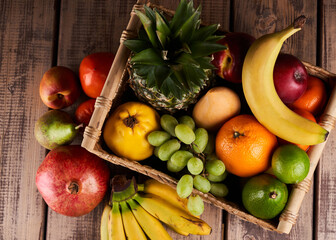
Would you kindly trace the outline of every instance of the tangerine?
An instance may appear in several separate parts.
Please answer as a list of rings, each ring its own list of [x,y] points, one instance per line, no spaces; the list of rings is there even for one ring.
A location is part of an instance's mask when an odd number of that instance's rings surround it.
[[[322,111],[325,104],[327,100],[327,93],[326,88],[324,82],[320,79],[313,76],[309,75],[308,79],[307,88],[304,94],[298,99],[294,102],[288,105],[289,107],[293,108],[297,108],[306,110],[310,112],[315,116],[318,116]]]
[[[233,174],[242,177],[249,177],[265,171],[270,167],[271,157],[274,150],[277,146],[277,137],[266,129],[265,127],[261,125],[253,115],[238,115],[225,123],[220,129],[216,138],[216,154],[224,163],[228,171]]]
[[[294,108],[293,111],[303,117],[316,123],[316,120],[313,114],[306,110],[298,108]],[[292,143],[298,146],[300,148],[305,151],[307,151],[310,146],[311,145],[307,145]],[[287,141],[279,138],[278,140],[279,144],[283,145],[286,144],[291,143]]]

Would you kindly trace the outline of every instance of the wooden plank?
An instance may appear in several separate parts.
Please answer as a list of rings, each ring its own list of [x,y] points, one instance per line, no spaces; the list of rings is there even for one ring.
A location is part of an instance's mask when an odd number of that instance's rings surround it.
[[[1,81],[0,88],[0,116],[1,122],[0,149],[1,153],[0,162],[1,175],[0,186],[0,239],[43,239],[44,234],[45,204],[35,185],[35,175],[38,167],[45,155],[45,149],[38,144],[34,137],[34,125],[37,120],[47,109],[40,99],[38,89],[43,73],[51,67],[52,57],[53,31],[54,12],[52,0],[38,0],[24,1],[14,0],[12,1],[1,1],[0,8],[0,77]]]
[[[87,1],[83,0],[79,1],[69,1],[61,1],[59,36],[57,64],[69,67],[77,74],[81,60],[87,55],[96,52],[108,51],[115,52],[119,45],[119,41],[122,31],[126,26],[129,19],[129,14],[135,1]],[[72,218],[60,215],[49,209],[48,213],[47,230],[46,239],[99,239],[100,218],[104,204],[107,199],[104,200],[94,211],[84,216],[76,218]],[[83,93],[81,98],[72,106],[65,110],[73,114],[79,103],[86,98]],[[75,140],[74,144],[80,144],[82,138],[80,136]]]
[[[285,42],[282,51],[296,56],[300,59],[315,64],[316,62],[316,41],[317,35],[316,31],[317,15],[317,8],[316,1],[249,1],[235,0],[233,7],[234,11],[233,22],[233,31],[238,32],[245,32],[251,34],[252,36],[259,37],[265,34],[280,30],[292,23],[295,18],[304,13],[308,19],[302,31],[293,36]],[[227,225],[226,239],[313,239],[313,191],[311,188],[309,192],[306,196],[301,207],[298,220],[296,224],[289,235],[281,234],[265,230],[260,227],[248,222],[243,221],[232,215],[228,215],[227,221]]]
[[[336,170],[335,159],[335,153],[336,135],[335,131],[332,131],[323,153],[318,167],[316,171],[316,184],[315,191],[316,200],[315,207],[316,205],[315,230],[315,239],[319,240],[326,239],[336,239],[336,221],[335,217],[336,211],[336,178],[335,174]],[[319,62],[322,67],[332,72],[336,73],[336,48],[333,46],[336,40],[336,1],[321,1],[321,13],[320,26],[321,40],[320,57]]]
[[[57,64],[69,67],[77,73],[81,59],[90,53],[102,51],[109,51],[116,52],[118,46],[121,33],[125,28],[129,19],[129,14],[133,5],[137,1],[100,1],[96,2],[84,1],[63,1],[61,5],[60,25],[58,51],[58,59]],[[69,218],[58,214],[50,210],[48,211],[47,234],[47,239],[99,239],[99,231],[100,217],[104,203],[101,203],[94,211],[84,216],[77,218]],[[209,236],[191,236],[184,238],[168,229],[173,239],[221,239],[222,235],[221,227],[222,225],[222,210],[206,204],[205,211],[203,219],[209,223],[213,228],[213,233]],[[224,18],[214,4],[208,5],[204,0],[204,8],[207,16],[211,16],[204,21],[217,22],[222,21],[224,25],[228,26],[229,18],[227,14]],[[229,11],[228,5],[230,1],[225,1],[220,3],[224,11]],[[215,7],[218,12],[217,19],[209,14]],[[167,7],[172,7],[177,1],[165,1]],[[73,113],[78,102],[74,106],[66,110]],[[120,170],[119,174],[125,172],[125,170]],[[113,170],[116,167],[112,166]]]

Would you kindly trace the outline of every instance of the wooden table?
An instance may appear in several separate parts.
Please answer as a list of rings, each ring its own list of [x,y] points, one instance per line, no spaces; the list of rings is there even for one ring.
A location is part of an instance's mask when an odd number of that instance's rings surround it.
[[[135,0],[98,0],[94,1],[74,0],[1,0],[0,5],[0,50],[1,107],[0,111],[1,131],[0,145],[1,153],[0,167],[1,171],[0,190],[0,239],[8,240],[19,239],[48,239],[52,240],[85,239],[99,239],[99,226],[103,203],[87,215],[77,218],[64,217],[47,208],[35,185],[35,173],[47,151],[37,143],[33,135],[34,124],[39,117],[48,110],[39,97],[39,83],[44,72],[54,65],[68,66],[77,73],[81,59],[90,53],[102,51],[116,52],[122,30],[126,27]],[[281,29],[291,23],[295,17],[304,14],[309,18],[303,30],[285,43],[283,51],[291,53],[303,60],[336,73],[336,5],[336,1],[290,0],[249,1],[243,0],[196,0],[196,5],[201,3],[203,8],[202,15],[203,20],[208,23],[220,23],[223,28],[232,31],[246,32],[256,37]],[[265,230],[253,224],[244,221],[213,206],[207,205],[202,218],[212,226],[214,232],[209,236],[182,237],[171,232],[174,239],[209,239],[213,240],[226,239],[233,240],[246,239],[336,239],[336,177],[335,150],[336,133],[332,132],[316,171],[314,183],[301,208],[298,221],[289,235],[283,235]],[[179,1],[173,0],[161,0],[160,4],[174,9]],[[66,110],[73,113],[78,103]],[[75,141],[80,144],[81,136]]]

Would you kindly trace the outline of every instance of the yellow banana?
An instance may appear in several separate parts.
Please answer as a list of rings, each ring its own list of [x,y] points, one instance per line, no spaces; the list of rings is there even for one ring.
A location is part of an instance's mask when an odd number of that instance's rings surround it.
[[[135,201],[131,199],[127,201],[133,213],[133,214],[144,231],[151,240],[172,240],[172,239],[168,233],[160,222],[160,221],[150,214],[145,210]]]
[[[119,203],[118,202],[114,202],[111,210],[110,210],[108,227],[109,237],[108,239],[111,240],[126,240],[123,224],[122,217],[120,211]]]
[[[188,200],[187,198],[183,199],[178,196],[176,190],[168,185],[159,182],[159,181],[153,179],[149,179],[144,183],[143,192],[148,193],[150,193],[159,196],[173,205],[186,211],[189,213],[187,206]]]
[[[182,210],[186,211],[190,214],[191,214],[188,209],[187,206],[188,200],[187,198],[183,199],[179,197],[175,189],[166,184],[161,183],[158,181],[154,179],[149,179],[142,185],[138,184],[139,190],[140,191],[142,191],[146,193],[150,193],[158,196],[162,198],[170,203],[176,207],[180,208]],[[171,229],[178,233],[182,235],[187,236],[189,235],[189,233],[182,230],[183,229],[174,228],[173,226],[169,226]]]
[[[125,202],[120,202],[121,209],[123,222],[125,230],[126,235],[128,240],[147,240],[147,238],[137,221],[132,212],[127,205],[128,204],[124,201]]]
[[[276,60],[284,41],[296,32],[300,30],[305,21],[306,17],[302,16],[294,20],[294,23],[281,31],[274,33],[265,35],[255,41],[251,46],[248,51],[244,61],[242,75],[242,82],[244,94],[248,104],[251,110],[260,123],[265,126],[268,130],[277,136],[290,142],[307,145],[313,145],[325,141],[329,132],[317,124],[300,116],[289,109],[280,99],[275,89],[273,79],[273,71]]]
[[[111,206],[107,204],[104,208],[101,218],[101,222],[100,229],[101,240],[109,240],[108,226],[109,218],[109,214],[111,210]]]
[[[189,234],[189,233],[183,230],[184,229],[176,228],[177,227],[167,225],[170,229],[181,235],[186,236],[190,235]]]
[[[168,225],[183,232],[187,232],[191,234],[202,235],[209,235],[211,232],[211,227],[206,223],[200,219],[176,207],[168,202],[157,196],[152,194],[146,193],[142,194],[138,193],[133,197],[146,211]]]

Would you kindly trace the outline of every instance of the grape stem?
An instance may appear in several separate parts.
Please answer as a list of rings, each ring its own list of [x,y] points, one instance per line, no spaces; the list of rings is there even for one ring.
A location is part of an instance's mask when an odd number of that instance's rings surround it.
[[[201,159],[203,163],[204,166],[205,166],[206,159],[206,155],[203,152],[199,153],[195,152],[194,148],[192,147],[194,146],[198,147],[196,148],[199,149],[198,145],[196,143],[192,142],[192,143],[188,145],[189,149],[189,151],[193,153],[193,155]],[[203,167],[202,173],[200,174],[205,175],[205,167]]]
[[[201,153],[194,152],[196,151],[193,149],[193,146],[196,146],[198,150],[199,148],[197,144],[193,142],[193,144],[192,142],[189,146],[189,148],[193,153],[193,154],[200,158],[202,158],[202,161],[204,157],[205,159],[205,154],[201,152]]]

